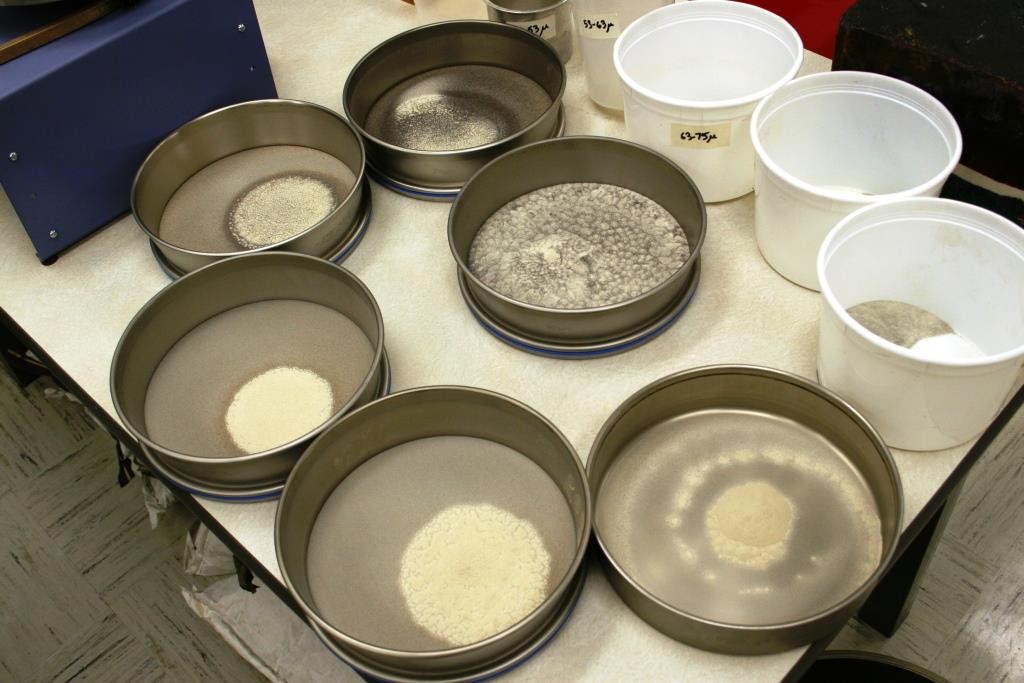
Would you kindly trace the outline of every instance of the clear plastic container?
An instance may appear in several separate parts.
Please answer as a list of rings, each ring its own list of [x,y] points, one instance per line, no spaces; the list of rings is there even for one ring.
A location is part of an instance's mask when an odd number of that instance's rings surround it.
[[[598,104],[607,108],[619,110],[623,108],[621,85],[613,64],[613,49],[615,40],[627,26],[646,13],[660,7],[672,4],[672,0],[574,0],[575,23],[579,49],[582,58],[589,96]]]
[[[864,207],[842,219],[823,241],[816,263],[823,299],[819,332],[818,380],[847,400],[867,418],[890,446],[914,450],[933,450],[961,444],[980,433],[998,412],[1016,380],[1024,358],[1024,232],[1017,225],[989,211],[968,204],[937,198],[914,198],[887,201]],[[969,356],[951,350],[905,348],[870,332],[847,312],[854,305],[879,300],[899,301],[926,310],[942,320],[976,352]]]
[[[749,193],[753,187],[754,154],[750,138],[750,117],[757,103],[794,77],[803,59],[802,43],[796,31],[780,17],[754,6],[725,0],[702,0],[667,6],[648,13],[625,29],[615,43],[612,60],[622,84],[625,121],[631,139],[662,153],[680,165],[694,179],[706,202],[724,201]]]

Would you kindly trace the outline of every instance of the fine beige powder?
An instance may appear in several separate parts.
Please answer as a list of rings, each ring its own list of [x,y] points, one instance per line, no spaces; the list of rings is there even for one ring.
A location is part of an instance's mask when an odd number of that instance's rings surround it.
[[[327,183],[317,178],[298,175],[290,175],[270,179],[260,183],[240,196],[232,208],[229,218],[229,230],[239,244],[248,249],[263,247],[283,241],[300,233],[325,218],[337,205],[337,199],[333,190]]]
[[[321,150],[296,145],[273,145],[238,152],[213,162],[190,177],[172,195],[164,209],[156,233],[162,240],[179,247],[207,253],[230,253],[278,242],[313,226],[350,193],[357,177],[344,162]],[[327,202],[326,193],[330,193],[330,209],[324,210]]]
[[[147,434],[157,443],[181,453],[205,457],[229,457],[247,453],[230,434],[226,415],[241,389],[253,380],[277,368],[301,368],[322,378],[329,385],[335,412],[348,402],[370,372],[375,348],[360,328],[348,318],[332,308],[310,302],[281,299],[247,304],[223,312],[201,323],[183,337],[166,353],[154,372],[147,389],[144,409]],[[281,395],[278,410],[287,412],[294,395]],[[263,385],[263,379],[245,391],[243,397]],[[299,429],[312,422],[312,417],[303,417]],[[321,407],[315,415],[324,415]]]
[[[400,570],[400,587],[414,621],[433,634],[453,645],[465,645],[483,640],[517,623],[542,603],[546,596],[552,560],[535,525],[491,504],[463,504],[450,507],[438,513],[415,534],[402,556]]]
[[[313,371],[295,367],[277,367],[259,374],[247,382],[237,391],[228,407],[225,417],[227,430],[236,446],[247,453],[255,453],[274,448],[306,434],[325,422],[334,412],[334,402],[330,383]]]
[[[713,550],[721,559],[741,565],[757,568],[766,567],[784,557],[786,550],[786,542],[792,528],[794,509],[791,500],[768,482],[756,481],[730,487],[718,496],[711,505],[706,516],[706,526]]]

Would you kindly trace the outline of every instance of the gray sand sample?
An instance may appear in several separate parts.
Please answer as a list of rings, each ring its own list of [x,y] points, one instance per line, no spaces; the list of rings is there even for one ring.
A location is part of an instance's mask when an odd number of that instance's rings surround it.
[[[247,249],[260,248],[281,242],[304,231],[322,220],[338,206],[338,199],[331,185],[317,178],[303,175],[283,175],[259,183],[238,197],[231,209],[228,222],[230,231],[237,243]]]
[[[518,197],[497,210],[481,227],[470,246],[469,269],[487,286],[517,301],[559,309],[593,308],[635,298],[658,286],[682,267],[691,253],[682,227],[662,206],[637,192],[612,185],[596,183],[567,183],[542,188]]]
[[[238,456],[246,452],[228,430],[228,412],[244,386],[265,373],[282,368],[297,368],[323,379],[329,386],[334,412],[349,401],[370,372],[375,350],[366,336],[350,319],[333,309],[314,303],[292,300],[271,300],[240,306],[210,318],[181,338],[162,359],[148,385],[145,403],[145,426],[152,441],[181,453],[210,458]],[[311,424],[308,416],[302,416],[297,425],[278,424],[273,434],[293,434]],[[244,444],[266,444],[263,433],[240,437]],[[286,392],[281,397],[280,417],[286,417],[292,408],[284,404],[295,398]],[[321,405],[313,408],[323,416],[324,387],[320,387]],[[236,420],[236,424],[251,424],[250,419]]]
[[[313,525],[307,557],[307,575],[316,609],[327,621],[346,634],[375,645],[417,651],[447,648],[495,634],[527,613],[550,594],[569,570],[576,547],[576,533],[569,505],[554,482],[536,463],[514,450],[488,440],[461,436],[439,436],[407,442],[373,456],[348,475],[328,497]]]
[[[856,305],[846,310],[852,318],[872,333],[892,343],[908,348],[925,338],[953,333],[949,324],[930,312],[910,304],[891,300],[875,300]]]
[[[277,243],[302,232],[318,222],[336,208],[351,191],[355,183],[355,174],[345,163],[322,151],[302,146],[277,145],[256,148],[229,155],[205,167],[186,180],[171,197],[163,212],[157,233],[161,239],[176,246],[196,251],[212,253],[230,253]]]
[[[505,68],[481,65],[457,65],[431,70],[404,80],[388,90],[373,105],[366,116],[365,129],[369,134],[385,142],[407,149],[426,151],[453,151],[489,144],[522,131],[537,120],[553,103],[547,91],[529,77]]]
[[[780,623],[813,615],[849,596],[877,569],[882,553],[882,527],[875,500],[863,477],[835,446],[804,425],[750,410],[709,409],[670,418],[642,432],[626,445],[605,474],[595,505],[595,524],[608,551],[626,574],[661,600],[688,613],[729,623],[750,625]]]

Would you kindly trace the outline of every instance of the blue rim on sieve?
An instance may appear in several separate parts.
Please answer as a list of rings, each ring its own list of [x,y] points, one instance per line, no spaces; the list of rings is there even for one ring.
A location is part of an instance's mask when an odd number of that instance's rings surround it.
[[[385,188],[401,195],[415,199],[442,202],[452,202],[458,195],[462,188],[455,188],[444,190],[413,186],[391,178],[374,168],[371,164],[367,163],[366,168],[369,177]]]
[[[175,486],[198,498],[223,502],[244,504],[279,499],[283,491],[284,482],[270,487],[263,493],[220,493],[211,489],[204,490],[196,488],[179,474],[170,472],[156,457],[144,452],[143,457],[150,468],[160,473]],[[385,348],[382,357],[383,372],[381,380],[383,385],[382,391],[374,400],[385,397],[391,393],[392,385],[391,363]]]
[[[531,340],[524,336],[515,336],[486,314],[473,299],[465,284],[464,276],[459,275],[460,289],[470,311],[479,324],[494,337],[516,349],[541,356],[559,359],[578,359],[599,358],[625,352],[649,342],[664,332],[680,318],[692,300],[698,287],[701,273],[701,263],[699,255],[693,265],[693,273],[690,281],[680,297],[668,313],[639,335],[629,335],[626,341],[616,342],[616,340],[582,349],[572,349],[570,345],[549,344]]]
[[[372,194],[368,185],[364,185],[363,198],[364,209],[356,230],[339,251],[324,259],[340,265],[361,242],[365,236],[372,218]],[[173,267],[164,257],[153,240],[149,240],[152,253],[160,268],[167,277],[173,281],[179,279],[183,274]]]
[[[559,611],[540,633],[540,637],[510,655],[510,662],[496,670],[484,674],[480,677],[469,679],[477,683],[495,679],[527,663],[545,649],[562,630],[575,610],[581,597],[588,573],[588,564],[585,560],[578,569],[579,575],[573,583],[563,610]],[[341,654],[338,647],[328,639],[319,627],[311,620],[307,620],[308,625],[321,642],[337,659],[351,668],[367,681],[378,681],[386,683],[393,679],[382,678],[360,667]],[[461,675],[459,680],[466,680]]]

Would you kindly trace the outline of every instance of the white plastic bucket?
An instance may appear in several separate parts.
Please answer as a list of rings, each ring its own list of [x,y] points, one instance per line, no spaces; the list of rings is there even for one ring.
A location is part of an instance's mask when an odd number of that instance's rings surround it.
[[[667,6],[650,12],[627,27],[615,42],[612,59],[622,87],[625,120],[630,138],[671,158],[692,177],[707,202],[723,201],[747,194],[753,187],[754,154],[750,139],[750,116],[758,102],[794,77],[803,59],[803,45],[796,31],[783,19],[763,9],[743,3],[724,0],[704,0]]]
[[[671,4],[673,0],[574,0],[574,10],[579,50],[583,63],[588,93],[592,100],[603,107],[618,110],[623,108],[621,85],[613,63],[613,48],[616,38],[634,21],[651,10]]]
[[[863,413],[890,446],[914,450],[934,450],[963,443],[981,432],[997,413],[1018,376],[1024,356],[1024,229],[995,214],[971,205],[945,199],[913,198],[882,202],[862,208],[840,221],[824,240],[816,262],[823,300],[819,332],[818,377],[822,384],[842,396]],[[848,314],[849,307],[874,300],[892,300],[911,304],[937,315],[979,350],[979,355],[967,357],[910,350],[871,333]]]
[[[755,110],[751,123],[751,136],[758,159],[755,174],[755,230],[759,248],[766,261],[780,274],[803,287],[818,289],[815,261],[823,239],[839,219],[862,206],[882,200],[919,196],[937,196],[959,159],[963,142],[955,119],[939,101],[919,88],[894,78],[863,72],[830,72],[798,78],[765,99]]]

